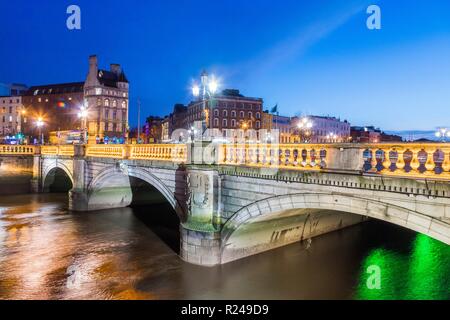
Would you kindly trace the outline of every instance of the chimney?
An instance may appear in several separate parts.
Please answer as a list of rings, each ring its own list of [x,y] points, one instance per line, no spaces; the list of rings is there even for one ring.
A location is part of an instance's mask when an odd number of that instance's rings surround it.
[[[85,81],[85,86],[94,86],[98,84],[97,75],[98,77],[98,63],[97,56],[95,55],[91,55],[89,58],[89,71],[86,82]]]
[[[110,71],[118,76],[121,74],[121,68],[120,64],[110,64]]]

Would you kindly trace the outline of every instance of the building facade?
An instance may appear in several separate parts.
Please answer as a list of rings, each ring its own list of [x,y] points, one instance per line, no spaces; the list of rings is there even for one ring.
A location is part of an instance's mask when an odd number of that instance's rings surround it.
[[[308,116],[308,119],[312,122],[311,135],[310,143],[342,143],[350,141],[351,125],[347,120],[342,121],[339,118],[326,116]]]
[[[30,87],[23,97],[23,104],[28,121],[24,131],[27,136],[36,137],[40,130],[48,140],[50,132],[72,130],[87,131],[89,143],[122,143],[127,139],[128,127],[129,83],[120,65],[111,64],[109,71],[98,68],[97,56],[90,56],[89,61],[89,71],[86,81],[80,82],[35,86]],[[44,124],[41,128],[37,128],[36,121],[41,118]],[[80,113],[82,109],[86,110],[86,119],[80,118]]]
[[[90,143],[102,142],[109,143],[123,142],[127,140],[128,136],[128,121],[129,99],[129,83],[124,72],[119,64],[111,64],[109,71],[98,68],[98,63],[97,56],[94,55],[89,58],[89,72],[86,80],[84,84],[84,95],[85,105],[88,111],[87,124],[87,129]]]
[[[31,142],[38,137],[40,132],[44,135],[44,140],[48,141],[51,132],[80,129],[81,123],[78,114],[84,102],[83,86],[84,82],[77,82],[75,83],[67,83],[47,85],[31,86],[22,98],[26,123],[24,123],[24,134],[29,137]],[[43,125],[39,129],[38,124],[38,120],[42,120]]]
[[[240,94],[239,90],[229,89],[221,91],[223,92],[206,101],[206,119],[208,128],[220,133],[226,138],[231,138],[231,130],[241,129],[246,130],[260,130],[262,127],[263,99],[259,98],[246,97]],[[183,128],[189,128],[203,119],[203,113],[204,101],[198,100],[190,103],[187,109],[187,113],[186,122]]]
[[[22,132],[22,127],[27,120],[23,115],[24,110],[21,96],[2,96],[0,99],[0,139],[4,139],[8,137],[14,136]]]

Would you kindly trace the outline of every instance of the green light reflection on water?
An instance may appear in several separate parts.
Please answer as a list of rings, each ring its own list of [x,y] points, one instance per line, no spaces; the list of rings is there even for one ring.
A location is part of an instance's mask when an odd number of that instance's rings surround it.
[[[419,233],[412,244],[412,251],[403,253],[383,248],[374,249],[364,260],[361,268],[358,287],[356,291],[356,299],[367,300],[391,300],[395,299],[404,300],[409,300],[450,299],[450,246]],[[373,265],[378,265],[381,269],[381,290],[376,289],[372,290],[368,288],[367,281],[370,276],[366,270]]]

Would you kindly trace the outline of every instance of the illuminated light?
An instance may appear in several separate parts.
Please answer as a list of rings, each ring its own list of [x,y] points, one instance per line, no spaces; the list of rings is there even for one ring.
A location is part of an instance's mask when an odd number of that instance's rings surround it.
[[[192,88],[192,92],[195,97],[198,97],[200,94],[200,87],[198,85],[194,85]]]
[[[209,84],[209,89],[212,94],[215,94],[217,91],[219,86],[217,81],[214,79],[212,79]]]

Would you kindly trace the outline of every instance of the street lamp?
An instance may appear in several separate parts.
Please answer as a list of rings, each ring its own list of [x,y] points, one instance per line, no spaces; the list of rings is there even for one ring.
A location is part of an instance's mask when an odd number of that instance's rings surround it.
[[[311,135],[311,130],[313,126],[313,122],[307,118],[306,117],[301,119],[300,120],[297,125],[298,130],[299,134],[300,142],[304,142],[305,143],[309,142],[309,139]]]
[[[206,133],[207,125],[208,117],[209,117],[206,105],[207,99],[212,100],[219,87],[219,83],[217,81],[213,76],[210,78],[205,70],[201,75],[201,88],[196,83],[192,88],[192,93],[195,98],[201,97],[203,102],[202,119],[202,134]]]
[[[83,106],[82,107],[81,105],[80,110],[78,113],[78,117],[80,118],[81,122],[81,129],[82,131],[80,135],[81,141],[81,143],[86,143],[87,139],[86,135],[87,131],[86,125],[88,114],[88,113],[87,109]]]
[[[191,139],[191,143],[192,142],[195,140],[195,136],[196,136],[198,132],[196,128],[195,130],[195,127],[192,126],[190,130],[188,131],[190,135]]]
[[[42,127],[44,126],[44,122],[42,117],[40,117],[37,119],[36,126],[38,127],[39,133],[40,144],[44,145],[44,139],[42,131]]]
[[[446,142],[447,137],[448,138],[450,139],[450,129],[446,128],[439,128],[437,132],[435,134],[436,137],[442,139],[442,142]]]

